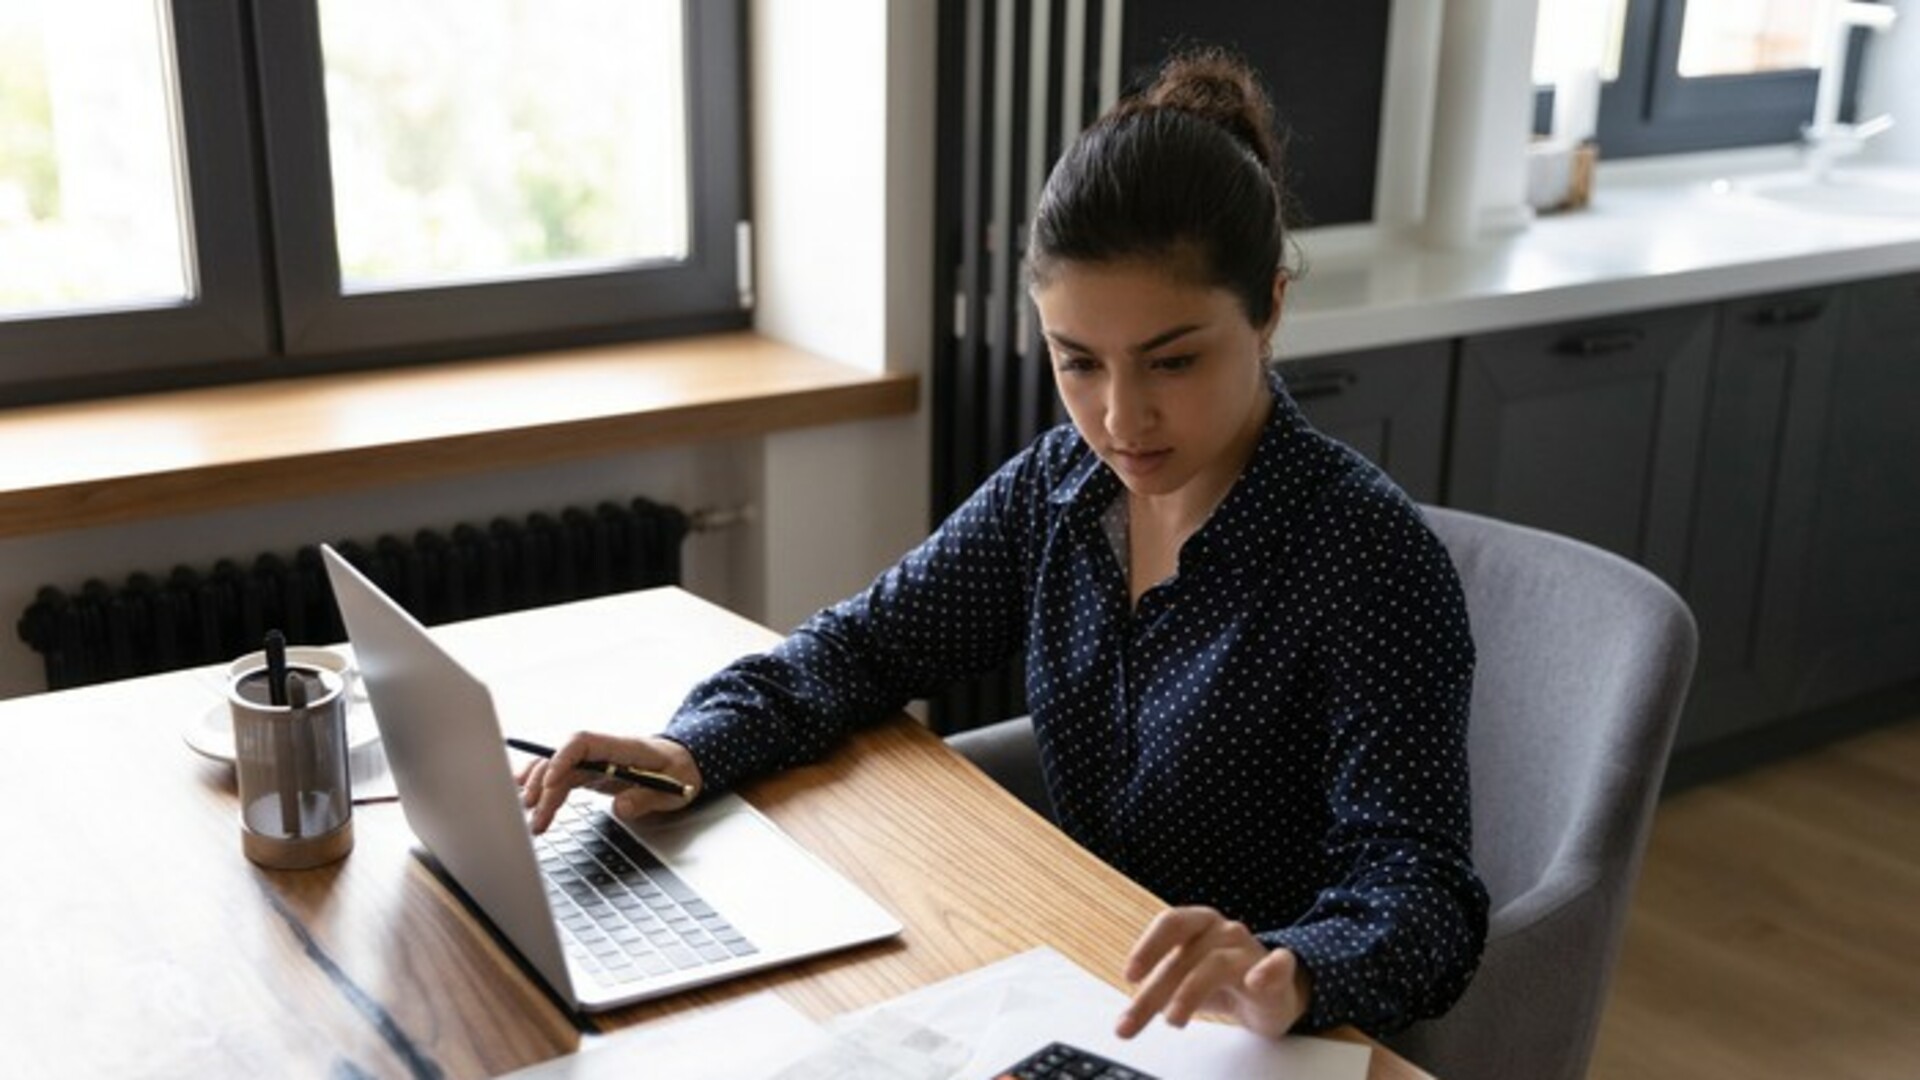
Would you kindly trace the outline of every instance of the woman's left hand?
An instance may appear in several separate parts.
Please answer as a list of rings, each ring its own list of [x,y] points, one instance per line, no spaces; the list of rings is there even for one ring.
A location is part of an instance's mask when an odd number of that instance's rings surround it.
[[[1275,1039],[1286,1033],[1308,1008],[1311,992],[1310,977],[1293,952],[1284,948],[1269,950],[1243,925],[1207,907],[1177,907],[1157,915],[1134,947],[1122,974],[1138,986],[1133,999],[1116,1024],[1116,1034],[1127,1039],[1141,1031],[1155,1014],[1163,1014],[1170,1025],[1181,1028],[1199,1011],[1231,1015],[1250,1030]]]

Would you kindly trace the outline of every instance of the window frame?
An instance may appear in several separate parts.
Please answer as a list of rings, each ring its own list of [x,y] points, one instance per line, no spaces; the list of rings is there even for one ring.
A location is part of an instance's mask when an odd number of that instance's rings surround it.
[[[191,372],[266,355],[273,342],[263,273],[262,217],[257,208],[244,19],[240,0],[195,0],[169,4],[179,118],[178,169],[186,188],[183,244],[192,264],[193,296],[177,303],[74,310],[0,321],[0,401],[21,402],[72,396],[81,388],[146,372],[168,371],[191,379]]]
[[[666,264],[355,294],[340,289],[316,0],[171,0],[170,11],[188,220],[186,238],[195,296],[179,304],[67,311],[0,321],[0,407],[506,352],[742,328],[752,320],[741,271],[743,223],[750,221],[746,147],[747,93],[744,0],[680,0],[686,36],[689,256]]]
[[[1622,158],[1799,142],[1803,125],[1811,121],[1819,74],[1810,69],[1699,77],[1681,77],[1677,65],[1688,0],[1628,0],[1624,18],[1619,75],[1601,86],[1595,136],[1603,158]],[[1863,51],[1862,35],[1856,33],[1849,45],[1847,75],[1842,90],[1842,116],[1853,110]],[[1552,88],[1536,90],[1535,131],[1541,131],[1551,114]]]
[[[737,228],[746,219],[743,163],[744,111],[739,5],[708,0],[681,0],[687,45],[690,227],[688,258],[675,264],[351,294],[342,290],[332,200],[318,0],[271,0],[254,7],[260,55],[275,59],[261,70],[264,159],[272,206],[282,347],[289,356],[511,340],[597,328],[643,329],[646,324],[672,319],[674,329],[738,327],[745,324],[737,266]]]

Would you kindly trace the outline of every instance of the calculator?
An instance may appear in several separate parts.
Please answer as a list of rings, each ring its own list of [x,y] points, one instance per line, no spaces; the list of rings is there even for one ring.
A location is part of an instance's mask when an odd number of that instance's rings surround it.
[[[1158,1080],[1150,1074],[1120,1064],[1089,1051],[1062,1042],[1053,1042],[999,1073],[993,1080]]]

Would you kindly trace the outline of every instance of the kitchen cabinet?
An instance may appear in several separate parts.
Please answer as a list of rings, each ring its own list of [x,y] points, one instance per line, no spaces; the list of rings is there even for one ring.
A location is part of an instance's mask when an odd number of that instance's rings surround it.
[[[1652,568],[1686,597],[1700,627],[1700,656],[1676,749],[1707,747],[1920,679],[1920,274],[1604,318],[1287,362],[1280,370],[1310,420],[1379,463],[1418,500],[1449,505],[1585,539]]]
[[[1474,336],[1461,341],[1446,501],[1459,508],[1584,539],[1647,566],[1678,588],[1684,577],[1715,325],[1714,307],[1700,306]]]
[[[1793,705],[1805,711],[1920,677],[1920,415],[1920,273],[1850,285],[1842,291],[1839,339],[1834,361],[1810,524],[1810,549],[1798,612],[1796,647],[1800,678]]]
[[[1347,443],[1384,469],[1416,502],[1432,503],[1440,500],[1452,346],[1451,342],[1438,341],[1285,362],[1280,368],[1291,395],[1316,428]]]
[[[1839,290],[1828,288],[1730,301],[1720,306],[1686,572],[1680,591],[1691,606],[1700,630],[1700,650],[1690,704],[1675,744],[1684,749],[1792,715],[1800,670],[1797,642],[1800,600],[1804,590],[1841,319]]]

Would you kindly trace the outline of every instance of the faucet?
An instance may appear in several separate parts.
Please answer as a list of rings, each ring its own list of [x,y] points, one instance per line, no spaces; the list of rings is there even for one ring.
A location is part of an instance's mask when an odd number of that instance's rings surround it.
[[[1841,93],[1845,82],[1848,48],[1854,27],[1864,27],[1880,34],[1893,26],[1898,14],[1890,4],[1844,0],[1833,5],[1833,16],[1824,64],[1821,64],[1813,121],[1802,129],[1807,167],[1815,181],[1826,181],[1836,161],[1858,152],[1868,140],[1892,127],[1895,121],[1888,113],[1857,123],[1841,123],[1838,118]]]

